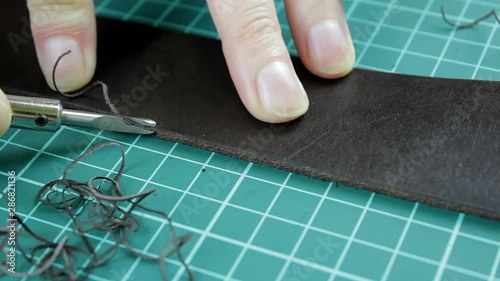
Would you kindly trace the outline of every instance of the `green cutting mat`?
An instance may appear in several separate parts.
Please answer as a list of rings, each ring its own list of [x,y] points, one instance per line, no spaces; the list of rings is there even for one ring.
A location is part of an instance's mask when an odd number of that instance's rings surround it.
[[[17,171],[17,210],[23,219],[36,230],[55,241],[72,232],[71,223],[64,216],[32,203],[39,186],[60,177],[62,170],[69,162],[91,146],[110,140],[121,141],[127,152],[128,165],[122,184],[129,193],[156,187],[158,193],[148,201],[150,207],[161,208],[172,215],[180,234],[190,232],[194,234],[194,238],[183,251],[198,280],[336,280],[390,280],[405,281],[444,280],[451,281],[500,280],[500,223],[404,201],[343,186],[334,185],[212,153],[184,145],[155,140],[151,138],[120,135],[98,131],[65,128],[56,134],[38,133],[12,129],[0,139],[0,181],[5,187],[9,170]],[[452,19],[471,21],[500,6],[499,1],[348,0],[344,2],[357,52],[357,67],[419,75],[500,80],[500,27],[491,19],[472,29],[456,31],[443,22],[439,10],[443,2]],[[204,0],[145,1],[104,0],[96,2],[97,14],[218,38]],[[123,251],[107,266],[93,272],[90,280],[160,280],[157,265],[128,255]],[[142,229],[133,241],[136,248],[155,254],[169,237],[165,220],[147,214],[141,219]],[[111,174],[116,171],[119,159],[118,154],[99,152],[78,166],[78,177],[85,178],[99,174]],[[285,38],[292,53],[296,54],[284,13],[283,5],[280,0],[277,4]],[[174,280],[186,280],[186,275],[177,260],[169,260],[168,270]],[[109,242],[109,236],[93,237],[104,248]],[[0,207],[0,216],[4,216],[7,209]]]

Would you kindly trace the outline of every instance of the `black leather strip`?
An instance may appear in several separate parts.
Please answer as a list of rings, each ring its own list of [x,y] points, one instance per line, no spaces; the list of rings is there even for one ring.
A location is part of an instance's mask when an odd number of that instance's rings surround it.
[[[341,183],[431,205],[500,220],[500,111],[500,82],[495,82],[430,78],[375,72],[357,69],[344,79],[328,81],[312,77],[295,57],[296,70],[310,96],[311,104],[309,112],[301,119],[282,125],[270,125],[258,121],[249,115],[239,100],[228,72],[219,41],[107,19],[98,19],[99,35],[98,66],[95,79],[108,83],[112,100],[123,114],[154,119],[159,123],[158,138],[192,145],[213,151],[325,180]],[[20,16],[26,10],[13,8],[9,11],[3,11],[0,20],[1,39],[0,46],[0,87],[18,94],[23,90],[24,94],[61,98],[67,107],[109,112],[98,89],[81,98],[69,100],[55,94],[47,87],[39,68],[31,38],[15,47],[5,38],[25,37],[23,31],[29,32]]]

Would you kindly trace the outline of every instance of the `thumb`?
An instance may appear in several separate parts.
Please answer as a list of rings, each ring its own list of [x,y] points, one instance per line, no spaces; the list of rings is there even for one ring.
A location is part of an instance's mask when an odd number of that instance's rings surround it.
[[[0,88],[0,136],[2,136],[8,129],[11,123],[12,118],[12,114],[10,105],[3,91]]]
[[[93,0],[27,0],[31,24],[31,28],[36,48],[39,63],[48,85],[54,90],[52,73],[57,59],[70,49],[71,53],[63,58],[58,65],[55,76],[58,89],[63,92],[69,92],[77,90],[87,85],[94,75],[96,60],[96,24]]]

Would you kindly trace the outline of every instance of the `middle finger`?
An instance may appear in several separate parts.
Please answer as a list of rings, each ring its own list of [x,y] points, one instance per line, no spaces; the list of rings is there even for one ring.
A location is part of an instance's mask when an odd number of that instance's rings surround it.
[[[223,50],[231,76],[242,101],[251,114],[261,121],[274,123],[285,122],[301,116],[307,111],[309,103],[306,93],[296,74],[289,54],[282,36],[280,25],[273,0],[208,0],[208,5],[218,32],[221,38]]]

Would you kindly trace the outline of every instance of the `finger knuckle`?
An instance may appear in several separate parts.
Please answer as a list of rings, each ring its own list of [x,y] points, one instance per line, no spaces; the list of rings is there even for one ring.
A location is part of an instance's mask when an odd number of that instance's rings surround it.
[[[232,23],[233,32],[232,33],[236,40],[243,44],[250,44],[260,48],[265,48],[270,47],[275,44],[280,35],[280,27],[279,22],[266,5],[252,4],[251,3],[242,6],[234,19]]]
[[[343,9],[342,2],[342,1],[320,0],[314,0],[310,5],[308,10],[307,11],[307,18],[312,19],[326,18],[330,18],[334,16],[337,12],[339,9]]]
[[[43,11],[59,11],[63,12],[68,11],[75,11],[83,9],[88,6],[88,0],[28,0],[28,6],[30,10]]]
[[[28,6],[30,13],[30,19],[31,23],[34,28],[54,29],[65,28],[71,28],[77,26],[81,26],[87,23],[94,15],[93,10],[93,6],[89,4],[89,0],[28,0]]]

